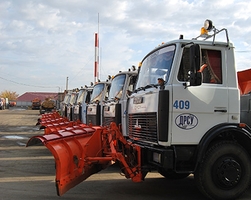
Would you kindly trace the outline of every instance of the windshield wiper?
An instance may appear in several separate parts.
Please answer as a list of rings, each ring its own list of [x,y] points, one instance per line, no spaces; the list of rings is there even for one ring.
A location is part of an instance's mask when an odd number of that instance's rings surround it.
[[[140,87],[134,90],[135,94],[136,93],[141,90],[145,90],[145,88],[144,87]]]
[[[148,85],[147,85],[144,87],[145,89],[153,87],[157,88],[158,84],[150,84]]]
[[[140,87],[134,90],[135,94],[136,93],[141,90],[145,90],[145,89],[153,87],[157,88],[158,86],[158,84],[149,84],[143,87]]]
[[[120,99],[120,98],[115,96],[115,101],[119,101]]]

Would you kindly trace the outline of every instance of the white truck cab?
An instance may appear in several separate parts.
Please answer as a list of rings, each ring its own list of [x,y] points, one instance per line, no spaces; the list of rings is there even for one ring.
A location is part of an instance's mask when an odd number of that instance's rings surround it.
[[[90,87],[85,86],[85,87],[80,89],[78,95],[78,97],[74,106],[73,111],[73,121],[75,121],[79,120],[83,123],[86,124],[86,109],[87,105],[90,101],[91,95],[93,88],[93,86],[88,86]]]
[[[103,109],[104,103],[108,98],[111,82],[110,78],[109,80],[103,82],[99,82],[94,85],[92,93],[90,102],[89,103],[87,106],[87,124],[91,123],[93,125],[102,125],[103,121]]]
[[[71,96],[72,90],[66,90],[65,93],[64,99],[61,105],[61,110],[62,114],[60,114],[64,117],[67,117],[67,104],[69,103]]]
[[[126,137],[128,132],[127,129],[127,107],[128,97],[134,89],[134,86],[136,82],[138,73],[138,72],[133,65],[132,70],[120,72],[114,76],[112,80],[109,95],[107,101],[105,102],[104,109],[104,114],[103,125],[105,126],[109,126],[111,122],[115,122],[117,125],[121,125],[123,135]]]
[[[202,61],[201,66],[206,65],[202,72],[202,83],[198,86],[189,86],[189,74],[191,71],[189,62],[190,52],[189,46],[183,46],[191,41],[182,40],[178,40],[167,43],[156,49],[146,56],[143,60],[135,92],[131,95],[128,112],[131,120],[129,125],[131,137],[135,137],[149,140],[148,142],[165,146],[169,146],[173,144],[198,144],[205,132],[215,125],[226,122],[231,123],[239,123],[239,93],[237,85],[235,67],[229,67],[234,62],[233,57],[233,48],[231,44],[228,45],[215,42],[213,46],[210,41],[193,41],[200,46],[202,54]],[[144,125],[152,127],[142,136],[138,136],[138,131],[144,128]],[[158,85],[158,79],[162,79],[164,83],[162,87]],[[163,130],[159,130],[160,126]]]
[[[74,90],[72,90],[68,104],[66,106],[67,112],[66,117],[67,117],[69,121],[73,121],[73,110],[74,104],[75,104],[78,97],[78,92],[75,88]]]
[[[129,98],[128,109],[128,132],[131,143],[137,144],[142,148],[143,160],[143,165],[155,167],[160,173],[167,178],[175,179],[184,178],[193,173],[198,186],[205,195],[213,199],[228,199],[236,197],[250,185],[251,167],[250,157],[251,153],[250,148],[251,137],[249,128],[240,123],[240,96],[238,88],[233,46],[229,41],[226,29],[218,30],[212,25],[212,21],[206,20],[200,36],[191,40],[185,40],[182,35],[179,40],[170,41],[154,49],[143,58],[134,92]],[[226,42],[216,41],[216,35],[226,33]],[[212,29],[214,33],[211,35],[207,34]]]

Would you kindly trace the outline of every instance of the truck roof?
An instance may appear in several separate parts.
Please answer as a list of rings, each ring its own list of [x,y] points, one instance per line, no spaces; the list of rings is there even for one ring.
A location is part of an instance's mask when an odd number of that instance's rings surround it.
[[[121,74],[136,74],[139,72],[137,70],[133,71],[131,70],[129,71],[121,71],[114,76],[115,77]]]
[[[160,49],[173,44],[176,45],[181,44],[179,45],[192,44],[196,44],[210,46],[219,46],[228,48],[232,48],[234,47],[232,43],[216,41],[202,40],[198,40],[194,39],[190,40],[178,39],[180,40],[173,40],[160,45],[159,46],[155,48],[146,55],[142,60],[142,63],[144,59],[154,52]]]

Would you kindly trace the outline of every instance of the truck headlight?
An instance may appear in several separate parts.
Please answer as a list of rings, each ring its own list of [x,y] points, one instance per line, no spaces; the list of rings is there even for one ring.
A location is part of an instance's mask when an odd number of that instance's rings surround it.
[[[208,31],[210,32],[212,30],[213,26],[213,22],[212,21],[207,19],[208,20],[205,20],[204,24],[204,28]]]

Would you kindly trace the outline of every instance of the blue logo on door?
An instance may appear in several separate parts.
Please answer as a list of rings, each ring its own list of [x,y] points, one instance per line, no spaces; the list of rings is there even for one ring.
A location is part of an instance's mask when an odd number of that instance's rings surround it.
[[[184,113],[179,115],[178,115],[175,120],[176,125],[180,128],[183,129],[187,130],[192,129],[196,127],[198,123],[198,119],[195,115],[188,113]]]

